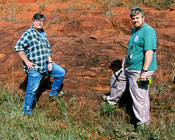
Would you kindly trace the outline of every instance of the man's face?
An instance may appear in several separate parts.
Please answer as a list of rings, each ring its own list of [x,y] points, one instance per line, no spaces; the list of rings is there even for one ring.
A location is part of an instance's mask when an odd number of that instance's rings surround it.
[[[145,17],[140,14],[136,15],[131,17],[132,21],[133,24],[135,28],[139,28],[138,29],[142,27],[145,22]]]
[[[43,29],[42,28],[44,24],[44,20],[42,19],[37,20],[39,19],[33,21],[33,27],[37,30]]]

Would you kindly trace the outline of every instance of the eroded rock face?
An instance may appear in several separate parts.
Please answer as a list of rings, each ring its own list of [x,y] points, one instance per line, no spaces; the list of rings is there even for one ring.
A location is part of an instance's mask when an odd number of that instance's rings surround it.
[[[124,8],[117,9],[118,15],[107,18],[103,16],[98,16],[104,11],[88,12],[81,11],[85,15],[77,17],[72,11],[70,19],[66,13],[57,13],[53,17],[53,13],[45,11],[42,13],[46,13],[47,19],[45,30],[47,32],[50,43],[54,61],[66,70],[66,76],[64,80],[64,89],[67,93],[67,97],[71,97],[74,93],[79,99],[83,98],[100,99],[101,95],[109,91],[109,87],[112,70],[108,68],[114,60],[120,60],[122,61],[126,54],[128,41],[132,28],[128,10]],[[30,21],[32,13],[28,21],[18,20],[14,22],[1,22],[0,33],[0,68],[1,66],[0,77],[2,83],[12,83],[18,91],[22,87],[21,83],[25,80],[26,75],[22,68],[22,62],[18,55],[14,50],[14,46],[16,42],[20,37],[24,31],[30,27],[32,22]],[[166,10],[162,11],[155,10],[145,7],[146,17],[146,22],[152,26],[156,31],[158,40],[157,47],[157,54],[158,70],[156,71],[154,76],[155,82],[162,80],[169,81],[169,74],[174,65],[175,55],[175,33],[173,30],[175,27],[173,17],[175,15],[175,11],[170,11]],[[60,19],[60,23],[52,22],[55,17]],[[36,0],[31,0],[31,2],[35,2]],[[78,14],[82,14],[80,10]],[[48,94],[48,90],[46,90],[46,94]]]
[[[105,29],[111,29],[112,27],[112,25],[110,21],[102,17],[100,17],[96,16],[98,17],[93,16],[95,17],[90,16],[86,17],[87,16],[83,16],[78,18],[77,18],[67,22],[63,23],[61,23],[58,27],[58,31],[65,33],[79,32],[80,33],[89,33],[99,30],[99,31]]]

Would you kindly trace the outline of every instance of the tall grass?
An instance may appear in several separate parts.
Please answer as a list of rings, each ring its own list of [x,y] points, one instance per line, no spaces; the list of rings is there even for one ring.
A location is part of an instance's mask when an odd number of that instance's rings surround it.
[[[150,7],[158,9],[167,9],[171,7],[174,2],[173,0],[97,0],[98,3],[101,4],[102,7],[104,8],[108,8],[121,6],[125,6],[129,8],[136,6],[139,6],[140,4],[144,4]]]
[[[71,102],[67,102],[63,99],[52,102],[47,102],[44,107],[40,107],[36,106],[31,116],[27,116],[23,114],[23,96],[18,93],[13,93],[10,88],[0,89],[0,139],[7,139],[26,140],[31,139],[46,140],[50,139],[61,140],[86,140],[90,139],[92,140],[103,139],[136,140],[150,140],[148,139],[157,140],[170,140],[175,138],[175,109],[172,105],[174,98],[167,102],[168,98],[164,98],[167,94],[163,93],[161,94],[159,89],[164,89],[164,85],[160,84],[158,85],[154,85],[151,89],[151,106],[152,104],[151,115],[152,121],[149,129],[135,131],[134,125],[130,122],[131,118],[130,114],[127,114],[124,108],[114,107],[107,104],[103,101],[100,105],[96,105],[96,109],[91,108],[92,105],[87,103],[83,104],[76,102],[76,98],[74,95]]]
[[[16,20],[16,16],[18,13],[22,13],[24,12],[24,8],[19,4],[15,2],[17,1],[11,2],[8,1],[4,3],[0,3],[0,13],[3,13],[1,18],[0,19],[1,20],[12,21],[16,21],[17,19]]]

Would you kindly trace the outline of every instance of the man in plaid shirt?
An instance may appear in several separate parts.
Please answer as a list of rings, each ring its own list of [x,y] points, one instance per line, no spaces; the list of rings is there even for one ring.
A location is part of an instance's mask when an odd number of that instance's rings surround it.
[[[34,101],[35,93],[38,88],[43,75],[47,74],[48,75],[54,77],[53,84],[52,82],[52,87],[49,93],[49,99],[51,100],[56,97],[60,97],[64,95],[64,92],[57,92],[61,89],[60,88],[65,75],[65,70],[58,65],[53,62],[52,59],[51,55],[50,46],[47,36],[42,27],[43,27],[45,20],[45,16],[42,14],[38,13],[33,16],[33,25],[26,31],[25,31],[21,37],[17,42],[15,46],[15,51],[17,51],[22,60],[24,64],[24,68],[26,72],[28,75],[28,83],[25,96],[24,107],[24,113],[27,114],[32,114],[32,105]]]

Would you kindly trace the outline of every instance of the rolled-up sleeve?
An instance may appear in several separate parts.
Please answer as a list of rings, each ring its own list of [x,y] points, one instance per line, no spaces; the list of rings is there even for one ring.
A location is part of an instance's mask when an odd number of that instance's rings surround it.
[[[24,32],[20,39],[18,40],[14,48],[15,51],[24,51],[27,47],[29,44],[30,36],[28,32]]]

